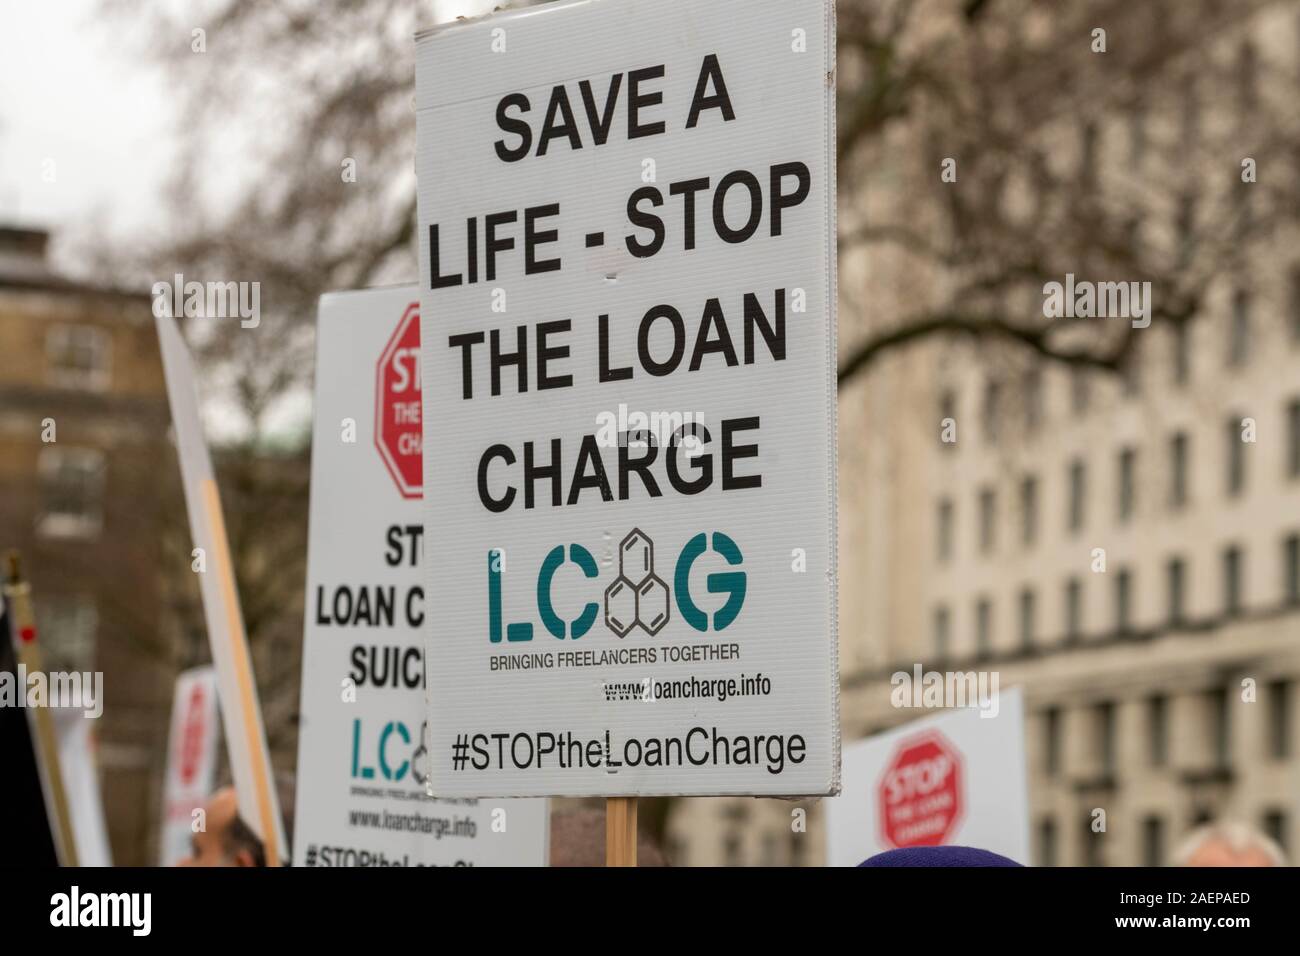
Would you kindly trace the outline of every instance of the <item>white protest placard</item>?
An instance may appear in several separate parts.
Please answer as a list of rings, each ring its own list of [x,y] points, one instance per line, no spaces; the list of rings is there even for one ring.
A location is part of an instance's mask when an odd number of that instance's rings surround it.
[[[206,626],[222,704],[220,710],[240,816],[262,841],[268,866],[284,865],[289,856],[250,653],[246,636],[217,483],[203,431],[196,388],[197,376],[188,348],[164,300],[154,299],[154,310],[193,546],[191,567],[198,576]]]
[[[113,865],[100,785],[100,775],[96,752],[97,748],[93,723],[78,708],[56,707],[50,709],[54,722],[58,743],[60,767],[67,793],[68,808],[76,845],[77,865],[81,867],[108,867]]]
[[[219,727],[219,704],[216,672],[210,665],[186,670],[178,675],[175,686],[163,787],[163,814],[159,865],[172,866],[191,856],[194,827],[194,811],[204,806],[213,791],[218,753]]]
[[[947,710],[843,747],[843,793],[826,802],[827,862],[834,866],[855,866],[876,853],[908,846],[960,845],[989,850],[1027,865],[1029,861],[1029,816],[1025,758],[1023,693],[1018,687],[996,694],[993,705]]]
[[[835,444],[834,15],[830,0],[592,0],[552,4],[439,28],[417,37],[417,136],[428,567],[432,782],[441,795],[832,794],[839,780],[835,597]]]
[[[295,865],[317,866],[546,865],[548,813],[545,800],[441,801],[427,796],[423,628],[427,612],[422,561],[424,530],[421,500],[419,317],[416,287],[401,287],[325,295],[319,305],[307,584],[295,827]]]

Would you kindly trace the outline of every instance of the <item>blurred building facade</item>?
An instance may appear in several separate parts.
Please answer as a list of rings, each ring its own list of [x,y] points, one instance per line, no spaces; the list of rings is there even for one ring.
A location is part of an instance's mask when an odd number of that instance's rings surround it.
[[[115,863],[140,866],[156,862],[172,692],[178,671],[211,661],[202,609],[191,565],[191,543],[150,296],[66,279],[51,269],[46,254],[49,235],[41,230],[0,227],[0,549],[17,548],[32,586],[46,669],[103,672],[105,703],[95,734],[105,816]],[[286,771],[296,764],[296,734],[303,605],[308,449],[298,445],[283,448],[226,448],[213,451],[274,765]]]
[[[1275,839],[1294,862],[1300,847],[1300,263],[1295,214],[1284,228],[1245,257],[1247,267],[1215,276],[1199,316],[1187,326],[1159,322],[1135,333],[1135,350],[1120,376],[1036,361],[1028,350],[933,338],[890,354],[841,391],[839,534],[841,718],[846,743],[927,714],[890,705],[891,675],[901,670],[998,671],[1002,688],[1024,687],[1032,860],[1038,865],[1167,865],[1188,830],[1209,819],[1239,819]],[[1196,62],[1173,60],[1140,115],[1123,103],[1094,102],[1082,137],[1075,117],[1042,128],[1056,158],[1149,176],[1187,177],[1186,191],[1208,205],[1237,187],[1240,156],[1225,157],[1226,174],[1168,166],[1147,142],[1176,138],[1188,125],[1227,123],[1240,104],[1219,90],[1199,90],[1220,108],[1196,114]],[[809,865],[825,861],[823,814],[815,801],[679,800],[668,825],[670,858],[686,865]],[[899,305],[924,295],[944,278],[888,251],[841,257],[841,342],[853,342],[862,310],[905,312]],[[1300,24],[1293,4],[1254,4],[1250,16],[1213,36],[1214,55],[1250,65],[1262,59],[1296,65]],[[934,170],[897,166],[871,171],[892,184],[892,209],[871,209],[883,221],[909,213],[910,197],[940,187]],[[1143,241],[1173,243],[1188,212],[1139,208]],[[1044,306],[1040,294],[1004,305],[1029,319]],[[1152,108],[1162,95],[1179,97],[1177,107]]]
[[[153,783],[165,753],[167,722],[173,675],[162,566],[162,540],[174,453],[167,439],[169,414],[149,297],[64,279],[49,270],[45,231],[0,227],[0,549],[17,548],[33,590],[38,631],[47,669],[104,673],[104,707],[95,732],[110,842],[118,863],[141,863],[157,829],[159,795]]]

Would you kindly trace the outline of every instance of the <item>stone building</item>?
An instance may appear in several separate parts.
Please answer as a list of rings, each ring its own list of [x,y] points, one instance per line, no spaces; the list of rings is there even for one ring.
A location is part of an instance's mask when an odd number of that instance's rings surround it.
[[[840,641],[842,734],[848,743],[918,716],[890,705],[890,675],[920,664],[928,670],[997,670],[1002,687],[1025,688],[1031,849],[1039,865],[1165,865],[1192,826],[1211,819],[1239,819],[1274,838],[1294,862],[1300,851],[1300,263],[1294,211],[1245,207],[1247,215],[1278,214],[1279,223],[1235,264],[1214,264],[1198,317],[1186,325],[1157,320],[1134,334],[1134,351],[1119,375],[1085,371],[981,340],[931,337],[894,352],[840,391]],[[1097,100],[1039,124],[1053,159],[1101,177],[1132,174],[1183,189],[1189,203],[1163,208],[1150,188],[1134,193],[1134,226],[1147,244],[1174,244],[1200,207],[1255,198],[1237,189],[1241,155],[1225,154],[1226,173],[1178,165],[1158,149],[1198,129],[1225,129],[1261,98],[1251,85],[1266,63],[1293,85],[1300,26],[1291,3],[1258,3],[1244,17],[1206,3],[1205,44],[1168,60],[1145,88],[1143,105]],[[808,865],[825,860],[822,814],[815,801],[679,800],[668,823],[669,856],[685,865]],[[853,341],[864,311],[899,312],[949,279],[888,251],[872,259],[850,253],[841,259],[841,343]],[[916,215],[915,195],[936,188],[936,170],[900,162],[870,171],[889,186],[871,213]],[[1203,56],[1236,65],[1240,82],[1219,90],[1206,81]],[[1029,317],[1044,306],[1041,294],[1003,303]],[[842,220],[860,199],[841,192]],[[1105,809],[1105,832],[1094,829],[1095,810]]]
[[[49,270],[45,231],[0,227],[0,549],[17,548],[32,586],[38,628],[48,670],[101,671],[104,675],[104,709],[95,732],[110,842],[117,862],[142,864],[157,827],[156,771],[163,759],[174,672],[161,559],[167,500],[176,493],[174,451],[167,439],[169,412],[149,297],[64,279]]]

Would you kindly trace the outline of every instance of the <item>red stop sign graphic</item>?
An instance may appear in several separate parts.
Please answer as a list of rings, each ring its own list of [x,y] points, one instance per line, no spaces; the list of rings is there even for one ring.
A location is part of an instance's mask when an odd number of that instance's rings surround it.
[[[182,784],[188,786],[193,783],[201,755],[206,732],[204,711],[205,693],[203,686],[196,683],[191,689],[181,734],[179,760],[179,771]]]
[[[420,367],[420,328],[418,303],[410,303],[397,327],[380,357],[377,369],[375,443],[403,498],[422,498],[422,413]]]
[[[947,843],[964,811],[963,776],[960,753],[953,744],[935,730],[903,742],[886,768],[877,789],[880,838],[885,847],[935,846]]]

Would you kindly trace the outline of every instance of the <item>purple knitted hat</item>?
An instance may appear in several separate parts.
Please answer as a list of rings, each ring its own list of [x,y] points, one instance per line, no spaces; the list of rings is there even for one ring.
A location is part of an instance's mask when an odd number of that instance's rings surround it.
[[[954,846],[918,846],[886,851],[872,856],[858,866],[863,867],[1017,867],[1023,865],[993,852],[972,847]]]

